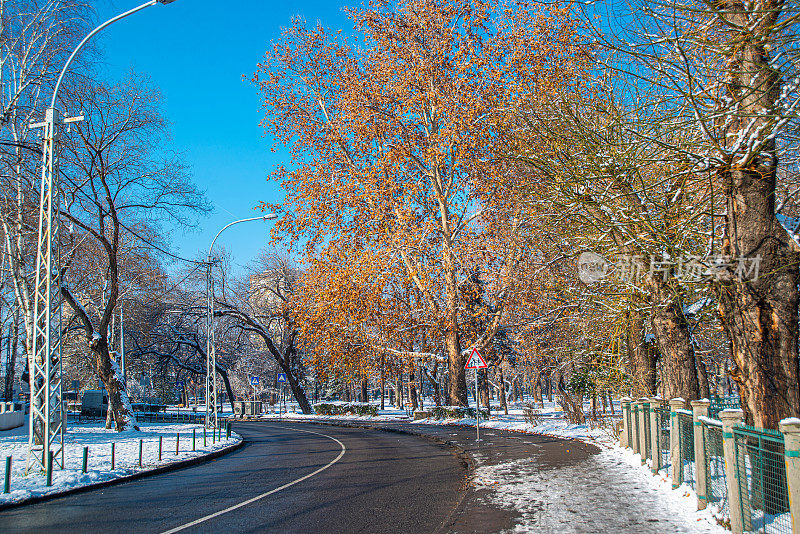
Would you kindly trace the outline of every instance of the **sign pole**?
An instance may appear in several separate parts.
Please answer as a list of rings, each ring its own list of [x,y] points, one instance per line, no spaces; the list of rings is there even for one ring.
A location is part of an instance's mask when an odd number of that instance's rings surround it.
[[[480,402],[478,386],[478,374],[479,370],[475,368],[475,388],[476,410],[476,441],[480,441],[479,425],[480,411]]]
[[[475,369],[475,389],[476,411],[476,441],[480,441],[479,432],[480,406],[480,401],[478,385],[478,369],[486,369],[488,366],[486,362],[480,354],[477,349],[473,348],[465,365],[465,369]]]

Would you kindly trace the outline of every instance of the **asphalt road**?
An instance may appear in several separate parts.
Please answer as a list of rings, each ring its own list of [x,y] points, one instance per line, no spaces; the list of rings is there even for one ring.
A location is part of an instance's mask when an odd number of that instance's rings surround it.
[[[0,512],[0,532],[74,532],[89,533],[164,532],[185,527],[181,532],[301,532],[306,533],[367,532],[436,532],[452,523],[452,515],[465,495],[466,465],[447,448],[420,437],[366,429],[304,424],[301,423],[236,423],[234,429],[245,438],[246,444],[237,451],[206,463],[101,489]]]

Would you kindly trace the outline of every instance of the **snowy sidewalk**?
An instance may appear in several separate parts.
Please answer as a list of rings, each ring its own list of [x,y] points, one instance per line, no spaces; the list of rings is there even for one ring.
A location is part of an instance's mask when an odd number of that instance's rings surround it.
[[[75,488],[130,476],[202,457],[233,446],[241,442],[241,437],[234,433],[227,440],[223,431],[221,440],[214,440],[208,431],[204,445],[202,424],[147,423],[140,424],[140,431],[117,432],[105,429],[101,423],[89,424],[70,424],[65,437],[65,470],[54,468],[52,475],[52,486],[47,487],[45,473],[34,471],[25,476],[25,467],[27,455],[27,425],[13,430],[0,432],[0,469],[4,470],[6,458],[12,456],[11,493],[0,493],[0,505],[24,501],[34,497],[61,493]],[[82,472],[84,446],[88,448],[88,460],[87,473]],[[112,442],[114,446],[114,470],[111,470]],[[142,467],[139,466],[140,440],[142,448]],[[159,440],[161,445],[161,457],[159,460]]]

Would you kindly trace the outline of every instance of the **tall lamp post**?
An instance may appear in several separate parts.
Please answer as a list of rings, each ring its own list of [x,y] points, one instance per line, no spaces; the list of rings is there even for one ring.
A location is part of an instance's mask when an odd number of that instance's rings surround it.
[[[106,21],[87,34],[70,55],[61,71],[54,88],[50,106],[46,109],[43,123],[30,124],[30,128],[43,128],[43,150],[36,271],[33,316],[33,341],[29,357],[30,377],[30,415],[26,472],[33,466],[47,470],[50,456],[57,467],[64,468],[64,441],[65,417],[62,400],[61,323],[60,274],[60,261],[58,243],[59,220],[58,213],[58,141],[61,124],[80,121],[84,117],[62,118],[56,108],[58,91],[70,65],[83,46],[96,34],[111,24],[143,9],[159,4],[168,4],[175,0],[152,0]]]
[[[218,420],[216,368],[216,356],[213,319],[214,309],[214,287],[212,275],[212,250],[217,239],[223,231],[232,226],[241,223],[251,221],[276,219],[278,214],[270,213],[262,216],[247,218],[232,222],[224,226],[215,236],[210,245],[207,260],[207,289],[206,293],[207,301],[207,318],[206,322],[207,338],[206,358],[207,362],[206,385],[206,415],[205,424],[206,428],[217,428]],[[230,399],[231,404],[234,399]]]

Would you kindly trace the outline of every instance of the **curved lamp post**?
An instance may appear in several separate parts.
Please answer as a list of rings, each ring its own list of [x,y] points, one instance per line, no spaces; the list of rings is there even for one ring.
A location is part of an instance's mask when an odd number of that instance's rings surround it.
[[[26,472],[34,465],[44,470],[54,463],[57,467],[64,468],[64,441],[65,419],[62,397],[60,263],[58,244],[58,199],[57,144],[61,124],[79,121],[84,117],[62,118],[55,108],[60,87],[67,70],[78,53],[91,38],[103,29],[117,21],[148,7],[158,4],[168,4],[175,0],[151,0],[146,3],[113,17],[92,30],[77,46],[67,60],[59,75],[43,122],[31,124],[30,128],[43,128],[42,172],[33,316],[33,341],[29,358],[30,374],[30,415]]]
[[[205,424],[206,428],[216,428],[218,424],[218,405],[216,373],[216,356],[213,319],[214,309],[214,288],[212,274],[212,250],[217,239],[223,231],[232,226],[244,222],[260,220],[270,220],[279,217],[274,212],[260,216],[242,219],[229,223],[219,230],[210,245],[207,257],[207,271],[206,275],[207,287],[206,295],[207,299],[207,316],[206,325],[207,335],[206,358],[207,367],[206,380],[206,415]],[[233,399],[229,399],[232,404]]]

